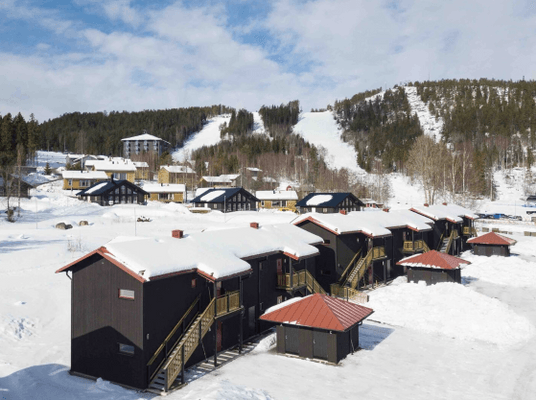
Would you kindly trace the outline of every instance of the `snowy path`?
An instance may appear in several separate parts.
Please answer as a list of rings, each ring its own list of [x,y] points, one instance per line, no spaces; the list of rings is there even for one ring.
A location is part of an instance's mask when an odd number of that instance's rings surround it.
[[[365,174],[364,170],[357,165],[357,156],[353,146],[342,141],[340,137],[341,131],[333,117],[332,111],[325,112],[305,113],[300,114],[300,119],[293,129],[294,133],[299,134],[307,141],[317,147],[322,146],[326,151],[326,161],[329,166],[337,169],[346,168],[352,172],[359,174]]]

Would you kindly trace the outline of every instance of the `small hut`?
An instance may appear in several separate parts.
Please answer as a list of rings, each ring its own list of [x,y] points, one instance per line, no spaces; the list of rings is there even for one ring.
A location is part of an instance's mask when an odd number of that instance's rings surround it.
[[[408,282],[412,282],[425,281],[427,285],[443,282],[452,282],[461,283],[461,265],[470,264],[470,262],[457,257],[433,250],[424,253],[411,256],[400,260],[397,264],[408,268],[407,275]]]
[[[280,324],[276,327],[277,339],[277,352],[294,355],[302,358],[317,359],[336,364],[341,360],[358,349],[359,341],[359,333],[358,328],[362,321],[373,313],[372,309],[321,294],[315,294],[299,299],[292,299],[267,311],[260,319]]]
[[[510,255],[510,246],[516,244],[516,240],[507,237],[494,232],[491,232],[468,240],[467,243],[472,245],[474,254],[476,255],[489,256],[495,255],[509,257]]]

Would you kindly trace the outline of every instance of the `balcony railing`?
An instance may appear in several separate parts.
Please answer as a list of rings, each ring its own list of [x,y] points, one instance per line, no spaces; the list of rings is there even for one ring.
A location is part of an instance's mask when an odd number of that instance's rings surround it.
[[[423,240],[416,240],[414,241],[404,241],[403,246],[403,252],[407,252],[409,253],[413,252],[424,251],[425,249],[425,244]]]
[[[218,317],[227,314],[240,308],[240,298],[239,291],[233,291],[235,292],[230,292],[218,297],[216,300],[216,317]]]
[[[332,297],[338,297],[347,300],[351,300],[355,301],[359,303],[364,303],[368,302],[368,295],[364,293],[349,287],[343,287],[336,283],[330,285],[330,291]]]
[[[463,227],[463,235],[475,235],[476,237],[476,229],[473,227]]]
[[[302,286],[307,285],[312,292],[325,294],[324,290],[318,283],[310,272],[306,270],[300,270],[292,274],[292,285],[291,282],[291,273],[281,274],[278,275],[278,287],[286,289],[293,289]]]
[[[381,246],[377,246],[372,248],[372,258],[373,260],[386,257],[385,247]]]

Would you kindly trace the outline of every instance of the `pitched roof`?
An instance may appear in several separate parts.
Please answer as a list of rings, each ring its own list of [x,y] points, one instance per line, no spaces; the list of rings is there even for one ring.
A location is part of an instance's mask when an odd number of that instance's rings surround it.
[[[195,171],[191,168],[187,166],[175,165],[165,165],[160,167],[160,168],[165,170],[171,173],[181,173],[188,174],[195,173]]]
[[[449,222],[458,223],[463,222],[463,219],[460,217],[466,217],[472,219],[476,219],[479,217],[475,214],[472,214],[471,211],[460,206],[454,205],[432,205],[426,206],[416,206],[410,209],[412,211],[418,213],[436,221],[439,220],[448,220]]]
[[[141,193],[146,195],[150,194],[141,188],[133,184],[127,180],[111,180],[109,181],[99,182],[77,193],[77,196],[89,196],[87,195],[96,196],[101,195],[105,193],[109,190],[121,185],[124,184],[131,187]]]
[[[255,196],[260,200],[298,200],[298,196],[296,191],[292,190],[286,191],[288,190],[268,190],[264,191],[256,191]]]
[[[372,314],[374,310],[360,305],[317,293],[300,299],[282,307],[276,307],[275,311],[268,310],[260,319],[278,323],[285,323],[329,330],[344,331],[352,327]]]
[[[123,141],[134,141],[139,140],[137,141],[144,140],[156,140],[168,143],[170,143],[166,141],[153,135],[146,133],[143,134],[131,137],[120,139]]]
[[[101,179],[105,180],[109,178],[104,171],[89,171],[67,170],[63,170],[62,175],[63,179]]]
[[[499,234],[494,232],[489,232],[489,233],[467,240],[467,243],[472,244],[478,244],[499,245],[513,245],[517,243],[517,241],[508,237]]]
[[[372,213],[366,212],[357,212],[350,215],[345,215],[338,213],[325,214],[319,213],[307,213],[300,216],[293,221],[294,225],[298,225],[307,221],[311,222],[326,229],[331,231],[337,235],[341,234],[356,233],[362,233],[368,236],[373,237],[392,236],[392,232],[379,223]]]
[[[215,176],[203,176],[202,179],[210,183],[231,183],[232,181],[237,179],[240,175],[238,174],[221,174],[223,175]]]
[[[298,202],[295,206],[302,207],[337,207],[341,203],[348,197],[352,197],[359,205],[364,206],[364,204],[355,196],[351,193],[347,192],[345,193],[312,193],[308,195]]]
[[[251,196],[254,201],[258,201],[258,199],[250,193],[243,189],[239,187],[237,188],[215,188],[204,191],[203,193],[196,197],[190,202],[195,203],[200,203],[204,202],[211,203],[222,203],[237,194],[241,190],[245,192]]]
[[[186,190],[186,186],[183,184],[163,184],[153,183],[147,184],[147,183],[143,185],[143,190],[149,193],[184,193]]]
[[[417,267],[449,270],[459,269],[462,264],[471,264],[470,262],[457,257],[446,254],[435,250],[432,250],[427,252],[407,257],[396,263],[399,265],[410,267]]]
[[[144,270],[143,279],[145,280],[180,272],[195,271],[216,280],[250,271],[251,267],[245,259],[275,253],[282,253],[294,259],[300,259],[318,255],[319,251],[313,245],[322,243],[322,238],[290,224],[278,224],[276,225],[262,225],[257,229],[250,227],[243,227],[191,233],[180,239],[171,237],[158,238],[144,237],[117,237],[98,250],[106,252],[106,258],[111,258],[123,268],[141,277],[140,271]],[[76,265],[72,263],[56,272],[62,272]],[[93,252],[83,258],[91,256]]]
[[[93,160],[86,162],[86,166],[93,166],[94,169],[98,171],[106,171],[129,172],[136,172],[136,167],[130,159],[112,158],[114,159],[102,160]]]

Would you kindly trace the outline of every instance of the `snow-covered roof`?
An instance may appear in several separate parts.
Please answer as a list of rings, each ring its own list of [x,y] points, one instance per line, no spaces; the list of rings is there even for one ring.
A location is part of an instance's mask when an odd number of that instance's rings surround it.
[[[85,194],[91,194],[103,188],[108,185],[109,182],[101,182],[85,190]]]
[[[346,192],[336,192],[334,193],[311,193],[306,196],[297,203],[297,207],[309,207],[313,206],[324,207],[338,207],[342,202],[348,198],[360,205],[363,206],[365,205],[356,197],[352,193]]]
[[[159,167],[171,173],[195,173],[195,171],[189,167],[188,166],[184,166],[176,165],[178,166],[172,165],[174,166],[167,165]]]
[[[337,234],[356,233],[360,232],[371,237],[392,236],[391,232],[380,223],[378,222],[377,213],[361,212],[359,213],[352,213],[352,215],[345,215],[338,213],[327,214],[317,213],[307,213],[302,215],[292,222],[296,225],[306,221],[310,221],[316,224],[324,227],[332,231]]]
[[[68,170],[64,170],[63,172],[62,170],[62,175],[63,179],[108,179],[108,177],[104,171],[88,171]]]
[[[162,141],[168,143],[170,143],[166,141],[153,135],[146,133],[143,134],[127,138],[121,139],[123,141],[135,141],[155,140]]]
[[[372,215],[372,218],[385,228],[390,229],[401,228],[406,227],[415,231],[427,231],[432,229],[433,222],[428,218],[406,209],[400,209],[387,212],[377,210],[379,211],[360,211],[350,212],[348,216],[362,217],[365,214]]]
[[[246,169],[253,172],[262,172],[262,170],[258,168],[254,167],[247,167]]]
[[[149,166],[147,162],[137,161],[133,161],[134,166],[136,166],[136,168],[148,168]]]
[[[106,171],[129,172],[136,172],[136,167],[130,159],[116,158],[105,160],[93,160],[93,162],[89,164],[86,161],[86,166],[92,165],[95,170],[100,171]]]
[[[149,193],[184,193],[186,190],[186,186],[183,184],[161,184],[151,183],[149,184],[144,184],[142,189]]]
[[[197,188],[195,191],[195,197],[198,197],[199,196],[208,190],[213,189],[211,188]]]
[[[322,204],[327,203],[333,199],[333,195],[325,194],[319,194],[321,195],[316,195],[312,197],[306,201],[306,205],[312,206],[316,206]]]
[[[465,217],[471,219],[477,219],[480,217],[477,215],[472,211],[464,207],[460,206],[456,204],[449,204],[445,207],[447,207],[454,213],[458,216],[461,217]]]
[[[463,265],[471,264],[470,262],[448,254],[439,252],[435,250],[432,250],[427,252],[410,256],[401,260],[396,264],[408,267],[416,267],[438,269],[449,270],[458,269]]]
[[[290,224],[278,224],[276,225],[262,225],[257,229],[250,227],[245,227],[199,232],[186,235],[180,239],[171,237],[161,238],[135,237],[118,237],[106,244],[101,252],[112,258],[135,274],[140,275],[143,270],[143,279],[174,273],[196,270],[217,280],[229,276],[246,272],[250,270],[250,266],[245,259],[266,254],[281,252],[295,259],[305,258],[319,254],[318,249],[312,245],[322,243],[322,238]],[[76,264],[76,262],[59,270],[61,272]]]
[[[411,209],[413,211],[420,214],[432,219],[436,221],[445,219],[451,222],[456,223],[463,222],[463,219],[459,216],[460,211],[457,205],[455,208],[453,205],[432,205],[426,206],[416,206]],[[474,217],[478,218],[477,216]]]
[[[204,202],[210,202],[216,198],[225,194],[226,192],[223,190],[212,190],[214,191],[209,191],[208,193],[201,196],[199,200],[199,201]]]
[[[222,174],[224,175],[216,176],[205,176],[201,177],[207,182],[214,183],[230,183],[241,175],[237,174]]]
[[[259,200],[297,200],[298,196],[296,192],[292,190],[288,191],[284,190],[269,190],[265,191],[257,191],[255,195]]]

